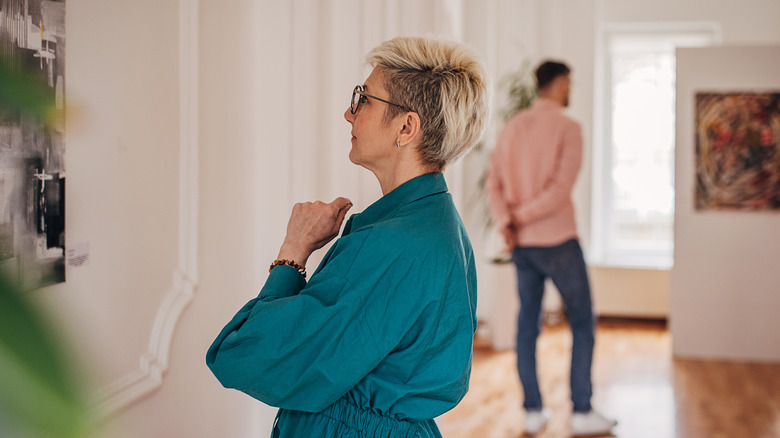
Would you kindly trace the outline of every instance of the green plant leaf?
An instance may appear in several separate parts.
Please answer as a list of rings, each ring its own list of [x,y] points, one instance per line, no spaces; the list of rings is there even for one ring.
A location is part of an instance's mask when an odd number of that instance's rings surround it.
[[[15,428],[22,430],[34,437],[47,438],[75,438],[87,436],[90,422],[88,408],[80,390],[80,380],[75,375],[61,347],[63,343],[54,330],[28,298],[28,292],[23,292],[5,278],[0,277],[0,410],[4,421],[13,421]]]
[[[47,122],[51,121],[56,113],[54,92],[40,76],[10,62],[7,56],[0,55],[0,114],[12,114],[23,112],[30,114],[42,121]]]

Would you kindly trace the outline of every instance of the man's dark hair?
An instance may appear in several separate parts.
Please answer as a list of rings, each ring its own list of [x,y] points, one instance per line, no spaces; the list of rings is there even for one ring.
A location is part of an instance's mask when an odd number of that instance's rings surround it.
[[[570,73],[570,68],[565,64],[558,62],[550,61],[546,61],[537,68],[535,73],[537,79],[538,89],[543,89],[555,79],[560,76],[566,75]]]

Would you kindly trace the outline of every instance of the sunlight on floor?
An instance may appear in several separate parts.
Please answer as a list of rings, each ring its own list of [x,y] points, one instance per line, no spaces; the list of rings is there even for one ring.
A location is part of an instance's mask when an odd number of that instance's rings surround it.
[[[598,326],[593,368],[594,408],[619,421],[612,436],[628,438],[778,438],[780,434],[780,364],[725,362],[671,358],[671,337],[663,324],[640,322],[601,322]],[[436,420],[445,438],[513,438],[522,436],[523,412],[521,405],[521,390],[516,373],[514,351],[494,351],[479,340],[475,349],[470,391],[456,408]],[[553,416],[547,428],[538,434],[537,438],[560,438],[569,436],[568,424],[571,407],[568,384],[571,336],[567,326],[563,324],[545,328],[538,342],[538,359],[540,386],[546,404]]]

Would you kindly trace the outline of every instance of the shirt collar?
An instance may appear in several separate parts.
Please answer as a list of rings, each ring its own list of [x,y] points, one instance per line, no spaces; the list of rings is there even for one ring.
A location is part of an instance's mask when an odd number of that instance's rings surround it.
[[[441,193],[446,193],[448,190],[444,176],[441,172],[435,172],[418,176],[402,184],[372,204],[362,212],[351,216],[345,225],[342,236],[349,234],[352,230],[356,230],[376,223],[389,216],[403,206],[428,196]]]
[[[564,107],[559,103],[553,99],[542,97],[538,97],[533,101],[532,106],[535,109],[561,109]]]

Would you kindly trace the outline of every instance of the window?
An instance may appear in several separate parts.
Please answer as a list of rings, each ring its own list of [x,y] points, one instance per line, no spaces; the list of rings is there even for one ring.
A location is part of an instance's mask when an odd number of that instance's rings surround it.
[[[597,72],[596,90],[603,98],[596,112],[596,139],[594,149],[594,260],[604,264],[643,267],[668,267],[672,265],[674,205],[675,86],[675,51],[677,47],[697,47],[714,44],[716,37],[716,30],[653,29],[652,25],[637,30],[637,25],[625,30],[615,29],[604,31],[602,41],[601,73]]]

